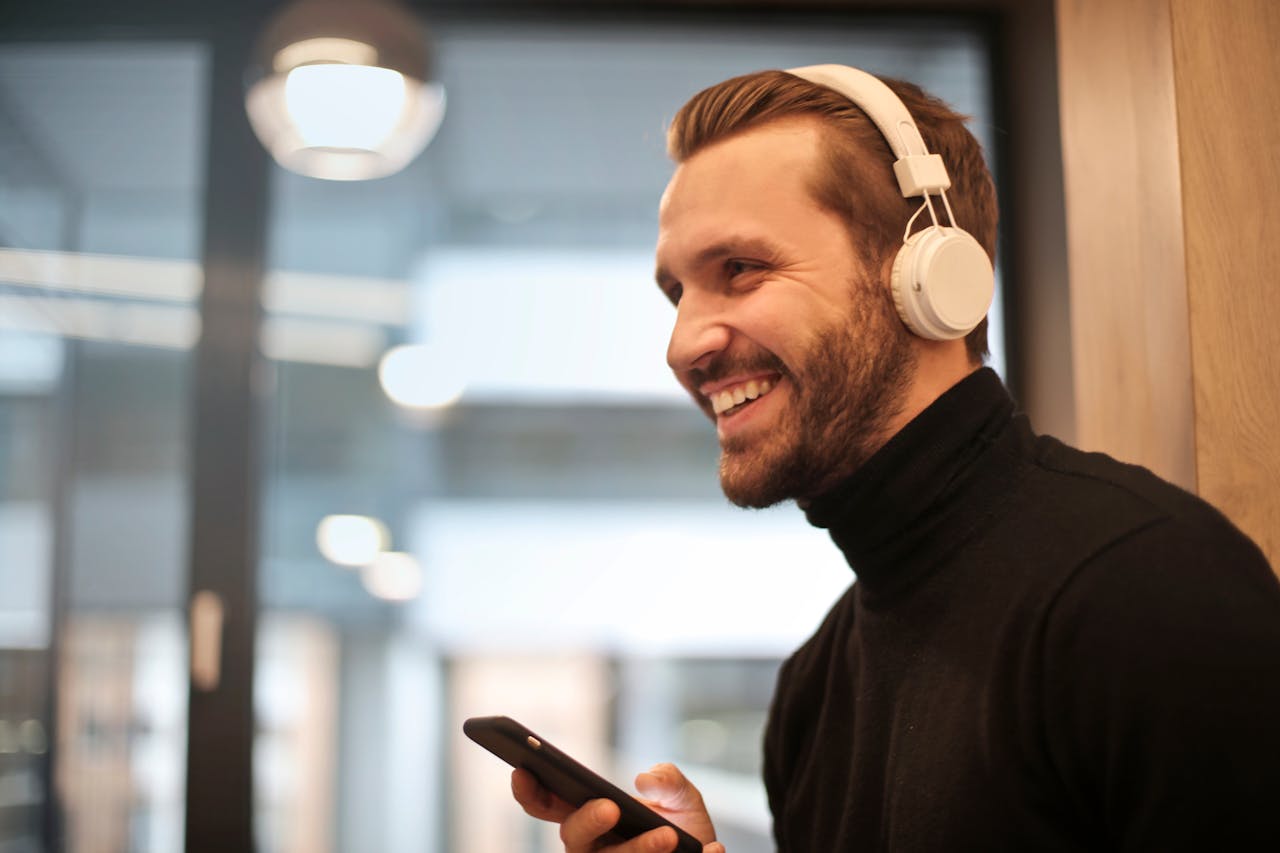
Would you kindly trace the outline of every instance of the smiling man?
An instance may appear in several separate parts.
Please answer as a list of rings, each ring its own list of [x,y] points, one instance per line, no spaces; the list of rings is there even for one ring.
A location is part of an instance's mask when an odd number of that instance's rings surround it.
[[[951,109],[907,83],[879,81],[851,68],[822,66],[738,77],[697,94],[674,119],[668,145],[678,166],[660,204],[657,281],[677,312],[667,357],[674,374],[717,427],[722,488],[732,502],[754,508],[794,499],[812,524],[826,528],[858,577],[815,633],[782,668],[765,738],[765,778],[779,851],[1098,850],[1273,849],[1280,841],[1280,729],[1280,586],[1258,549],[1213,508],[1145,471],[1035,435],[983,360],[996,222],[994,191],[978,145]],[[619,811],[606,800],[571,809],[517,770],[512,791],[530,815],[559,822],[566,851],[673,851],[676,836],[666,828],[612,847],[603,842]],[[706,843],[704,853],[723,852],[697,789],[672,765],[659,765],[635,782],[650,804]]]

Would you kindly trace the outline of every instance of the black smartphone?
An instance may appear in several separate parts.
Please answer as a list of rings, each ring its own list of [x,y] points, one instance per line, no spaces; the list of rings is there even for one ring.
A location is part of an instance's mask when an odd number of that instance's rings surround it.
[[[701,853],[704,844],[630,795],[587,768],[513,719],[503,716],[467,718],[463,726],[464,733],[471,739],[514,767],[527,770],[547,789],[576,807],[594,799],[604,798],[612,801],[620,808],[620,819],[606,839],[612,843],[620,843],[661,826],[671,826],[678,835],[677,853]]]

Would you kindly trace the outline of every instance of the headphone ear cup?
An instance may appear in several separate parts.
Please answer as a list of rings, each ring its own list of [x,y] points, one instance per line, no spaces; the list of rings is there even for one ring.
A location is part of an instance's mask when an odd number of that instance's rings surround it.
[[[978,325],[988,312],[994,292],[993,268],[985,250],[971,235],[959,228],[933,226],[910,236],[896,255],[891,274],[891,287],[896,308],[905,325],[917,336],[931,340],[951,340],[962,337]]]

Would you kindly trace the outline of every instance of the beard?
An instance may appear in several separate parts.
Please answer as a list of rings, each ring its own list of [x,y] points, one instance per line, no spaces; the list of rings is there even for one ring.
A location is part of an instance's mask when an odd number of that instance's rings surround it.
[[[775,356],[763,353],[752,361],[758,366],[778,371],[789,380],[792,399],[772,433],[764,438],[729,438],[721,445],[720,478],[723,492],[729,500],[740,507],[763,508],[790,499],[808,500],[823,494],[859,468],[887,439],[888,424],[900,413],[907,388],[914,374],[916,358],[909,331],[903,326],[887,293],[864,283],[854,283],[849,314],[831,328],[820,331],[793,367],[784,366]]]

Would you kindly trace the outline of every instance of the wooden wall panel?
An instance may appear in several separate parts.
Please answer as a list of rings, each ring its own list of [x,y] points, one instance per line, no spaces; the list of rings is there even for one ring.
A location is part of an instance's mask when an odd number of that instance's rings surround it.
[[[1258,542],[1280,571],[1280,357],[1275,351],[1280,341],[1280,226],[1267,204],[1280,194],[1280,21],[1280,4],[1272,0],[1058,0],[1059,71],[1078,443],[1141,464],[1206,497]]]
[[[1171,6],[1173,56],[1177,95],[1191,345],[1194,370],[1196,453],[1199,493],[1223,510],[1267,551],[1275,567],[1280,568],[1280,352],[1280,232],[1274,210],[1280,187],[1280,5],[1274,0],[1174,0]]]
[[[1147,467],[1189,490],[1195,487],[1193,412],[1175,98],[1168,0],[1060,0],[1058,7],[1060,117],[1062,128],[1076,414],[1076,443],[1084,449],[1099,450]]]

